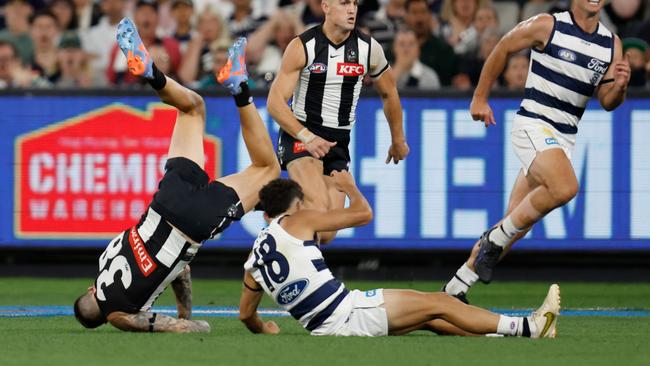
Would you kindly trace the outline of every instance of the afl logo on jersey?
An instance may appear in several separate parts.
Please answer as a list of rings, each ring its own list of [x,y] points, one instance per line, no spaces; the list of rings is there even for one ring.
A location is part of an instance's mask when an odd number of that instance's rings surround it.
[[[308,68],[311,73],[317,74],[321,74],[326,72],[327,70],[327,65],[326,65],[322,63],[313,63],[313,64],[308,67],[310,68]]]
[[[306,279],[301,279],[290,283],[284,286],[278,293],[277,298],[277,302],[281,305],[286,305],[290,304],[300,297],[300,296],[308,285],[310,282]]]
[[[576,61],[577,57],[575,53],[569,50],[565,49],[560,49],[558,53],[558,56],[566,61],[571,62],[572,62]]]

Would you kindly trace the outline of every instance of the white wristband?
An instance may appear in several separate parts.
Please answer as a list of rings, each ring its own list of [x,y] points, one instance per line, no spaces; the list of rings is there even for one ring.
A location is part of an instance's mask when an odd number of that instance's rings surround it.
[[[316,135],[314,134],[305,127],[297,133],[296,138],[302,142],[303,144],[307,144],[316,138]]]

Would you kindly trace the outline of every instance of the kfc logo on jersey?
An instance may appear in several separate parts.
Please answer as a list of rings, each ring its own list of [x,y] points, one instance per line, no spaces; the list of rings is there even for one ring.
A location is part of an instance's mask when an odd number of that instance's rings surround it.
[[[362,76],[365,74],[365,70],[364,66],[360,64],[350,63],[337,63],[337,75],[342,76]]]

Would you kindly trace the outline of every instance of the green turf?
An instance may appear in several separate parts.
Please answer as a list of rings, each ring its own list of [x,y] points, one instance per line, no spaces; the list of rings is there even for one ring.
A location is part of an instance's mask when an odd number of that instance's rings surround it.
[[[422,332],[403,337],[359,338],[311,337],[291,318],[275,318],[282,329],[282,334],[277,336],[251,335],[235,318],[206,318],[213,327],[212,333],[199,335],[147,334],[132,334],[120,332],[108,326],[92,331],[83,330],[71,317],[0,319],[0,365],[290,365],[491,365],[650,365],[650,318],[562,317],[559,321],[559,338],[553,340],[441,337]],[[595,284],[562,283],[563,306],[568,307],[605,307],[650,308],[650,283],[636,284]],[[0,279],[0,305],[67,305],[87,286],[90,280],[22,279]],[[471,293],[472,302],[481,306],[505,308],[529,308],[538,305],[545,293],[548,284],[534,283],[498,283],[490,286],[477,286]],[[196,280],[194,284],[195,305],[213,305],[236,306],[241,284],[236,281],[218,281]],[[394,283],[348,282],[347,286],[366,289],[380,287],[416,288],[423,290],[438,290],[441,283]],[[159,300],[160,305],[173,305],[172,297],[168,293]]]

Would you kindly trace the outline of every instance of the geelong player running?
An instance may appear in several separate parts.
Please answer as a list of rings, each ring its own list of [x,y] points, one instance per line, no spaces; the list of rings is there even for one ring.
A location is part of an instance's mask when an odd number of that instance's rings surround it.
[[[188,265],[203,242],[225,230],[232,221],[238,220],[258,203],[258,191],[265,184],[279,175],[280,169],[273,153],[273,146],[264,124],[258,114],[245,82],[247,78],[244,59],[245,39],[238,40],[229,51],[229,60],[217,79],[233,93],[239,111],[242,134],[252,162],[244,171],[211,182],[203,168],[205,161],[203,143],[205,120],[205,108],[202,98],[197,94],[181,86],[158,71],[141,41],[134,24],[127,18],[119,24],[117,39],[121,49],[127,57],[129,69],[133,74],[143,76],[156,91],[162,101],[178,108],[178,116],[171,140],[164,175],[147,211],[137,225],[125,231],[112,240],[99,259],[99,273],[93,286],[74,303],[75,317],[85,328],[95,328],[107,322],[120,329],[130,331],[171,332],[208,332],[210,328],[207,322],[189,320],[191,313],[191,283]],[[179,318],[148,312],[154,301],[170,283],[176,295]]]
[[[468,261],[461,267],[445,287],[446,292],[464,300],[469,287],[479,279],[486,284],[491,281],[494,267],[511,245],[526,234],[532,226],[552,210],[569,202],[578,193],[578,181],[570,161],[578,130],[578,125],[590,97],[596,93],[603,108],[608,111],[615,109],[624,101],[630,76],[630,67],[627,58],[623,58],[621,40],[599,21],[599,15],[605,0],[573,0],[570,11],[550,15],[543,14],[522,22],[505,36],[497,45],[486,62],[471,104],[471,114],[474,119],[483,121],[486,127],[496,123],[487,98],[494,82],[504,69],[508,56],[523,49],[532,48],[531,64],[524,97],[512,127],[511,140],[515,151],[523,166],[513,188],[505,218],[483,235],[475,246]]]
[[[344,207],[345,196],[333,188],[329,174],[335,170],[348,170],[350,161],[349,149],[350,132],[356,120],[356,107],[365,75],[372,77],[384,105],[384,111],[391,131],[392,143],[385,163],[392,161],[396,164],[409,154],[402,124],[402,110],[394,78],[388,70],[389,66],[379,42],[355,28],[358,5],[357,0],[322,0],[322,7],[325,14],[325,23],[308,30],[292,41],[286,49],[278,76],[272,85],[268,98],[268,110],[281,127],[277,151],[282,168],[287,170],[290,177],[298,182],[304,189],[307,203],[311,207],[322,210]],[[334,237],[335,232],[321,235],[321,242],[330,242]],[[291,110],[286,103],[292,98]]]
[[[368,203],[356,187],[352,176],[347,172],[332,172],[332,182],[335,188],[350,198],[349,208],[334,209],[326,212],[305,209],[301,187],[292,180],[276,179],[265,186],[260,192],[260,203],[270,224],[261,231],[245,264],[244,285],[240,303],[240,318],[253,333],[279,333],[278,325],[271,321],[263,322],[256,311],[264,291],[314,335],[369,336],[401,335],[417,330],[428,330],[443,334],[476,335],[495,333],[506,335],[538,338],[556,336],[555,326],[560,307],[559,286],[552,285],[542,306],[529,317],[507,317],[465,304],[453,297],[441,292],[427,293],[410,290],[378,289],[363,292],[358,290],[349,291],[342,283],[335,279],[325,263],[318,243],[315,239],[317,232],[337,230],[367,224],[373,217]]]

